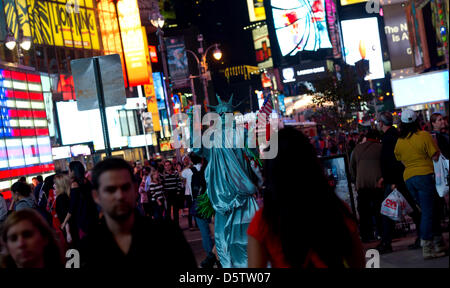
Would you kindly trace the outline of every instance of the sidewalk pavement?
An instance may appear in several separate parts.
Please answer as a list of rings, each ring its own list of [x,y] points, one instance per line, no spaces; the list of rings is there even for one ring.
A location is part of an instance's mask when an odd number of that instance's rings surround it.
[[[422,254],[422,249],[409,250],[408,245],[414,244],[417,233],[412,233],[403,238],[395,239],[392,241],[393,252],[380,255],[380,268],[449,268],[449,256],[434,259],[424,260]],[[378,245],[380,241],[369,243],[363,243],[363,246],[366,251],[369,249],[374,249]],[[449,233],[445,232],[443,235],[448,247],[449,239]]]
[[[422,249],[408,250],[408,245],[413,244],[416,238],[416,233],[411,233],[405,237],[393,240],[392,244],[393,252],[391,253],[380,255],[380,268],[449,268],[449,255],[436,259],[424,260],[422,254]],[[196,258],[198,266],[206,258],[206,254],[203,249],[200,231],[196,230],[191,232],[188,227],[187,217],[182,217],[180,214],[180,225],[188,242],[189,243]],[[368,243],[363,243],[364,250],[373,249],[378,245],[380,241]],[[445,232],[443,235],[448,247],[449,239],[449,232]]]

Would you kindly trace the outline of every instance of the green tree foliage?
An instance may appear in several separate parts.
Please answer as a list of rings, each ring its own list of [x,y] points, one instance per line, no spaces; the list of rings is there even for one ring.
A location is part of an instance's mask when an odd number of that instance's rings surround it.
[[[339,77],[334,72],[328,71],[326,76],[316,80],[314,86],[316,91],[313,95],[313,103],[318,106],[313,116],[317,122],[325,126],[329,129],[335,130],[340,129],[354,129],[356,125],[354,116],[356,112],[361,111],[365,101],[367,104],[373,98],[369,93],[359,93],[357,77],[354,66],[344,65],[339,72]]]

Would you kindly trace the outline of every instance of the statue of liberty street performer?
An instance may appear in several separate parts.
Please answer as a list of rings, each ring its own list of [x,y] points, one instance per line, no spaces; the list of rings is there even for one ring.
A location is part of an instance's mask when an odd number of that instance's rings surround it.
[[[254,183],[259,181],[254,172],[255,166],[252,167],[251,162],[260,164],[259,160],[251,150],[246,147],[237,149],[235,145],[225,146],[225,141],[233,141],[233,137],[225,137],[225,135],[233,135],[236,128],[233,124],[231,128],[225,126],[225,113],[233,113],[232,96],[228,102],[223,102],[218,95],[218,106],[210,106],[222,118],[222,148],[212,147],[194,148],[194,152],[208,161],[205,171],[205,176],[207,184],[207,191],[204,198],[209,197],[204,201],[199,201],[199,211],[204,206],[211,205],[215,213],[215,240],[217,252],[222,266],[226,268],[247,268],[247,228],[258,208],[258,204],[253,196],[258,189]],[[226,131],[232,129],[233,131]]]

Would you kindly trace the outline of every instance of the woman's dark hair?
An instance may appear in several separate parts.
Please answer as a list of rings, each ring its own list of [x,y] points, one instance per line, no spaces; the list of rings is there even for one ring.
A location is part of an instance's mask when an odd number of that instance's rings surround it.
[[[18,193],[20,196],[25,197],[29,197],[32,192],[31,186],[27,184],[22,182],[15,182],[11,187],[11,191],[14,193]]]
[[[44,250],[44,262],[45,268],[64,268],[63,261],[63,252],[59,242],[58,241],[56,235],[46,221],[36,210],[30,209],[24,209],[13,213],[12,213],[3,224],[1,235],[1,240],[5,246],[7,242],[7,234],[10,228],[22,221],[29,221],[32,225],[38,229],[43,238],[47,239],[48,243]],[[18,268],[10,254],[5,254],[1,260],[0,267],[9,268]]]
[[[189,159],[190,157],[191,161],[194,165],[198,164],[202,162],[202,158],[196,154],[192,152],[189,155]]]
[[[79,161],[73,161],[69,163],[69,168],[74,174],[74,179],[72,179],[80,185],[80,186],[84,184],[85,182],[85,168],[83,164]]]
[[[50,190],[53,189],[54,182],[54,178],[56,174],[54,174],[45,178],[42,188],[42,189],[47,196],[48,197]]]
[[[399,137],[400,138],[408,138],[410,137],[415,133],[421,130],[420,127],[419,121],[417,120],[411,123],[405,123],[401,122],[399,128],[400,128]]]
[[[306,137],[301,132],[289,127],[280,130],[278,134],[278,155],[275,159],[266,160],[264,172],[265,183],[263,217],[271,233],[278,236],[281,241],[282,250],[286,260],[292,267],[302,267],[310,249],[317,253],[320,259],[329,267],[343,267],[344,255],[351,255],[352,247],[352,238],[345,218],[352,218],[350,212],[328,184],[323,168],[316,155],[314,148]]]

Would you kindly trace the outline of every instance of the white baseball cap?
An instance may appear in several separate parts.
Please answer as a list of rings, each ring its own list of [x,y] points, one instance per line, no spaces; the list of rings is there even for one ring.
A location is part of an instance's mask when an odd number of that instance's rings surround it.
[[[402,111],[401,116],[401,122],[404,123],[412,123],[416,121],[417,117],[416,112],[410,109],[406,109]]]

